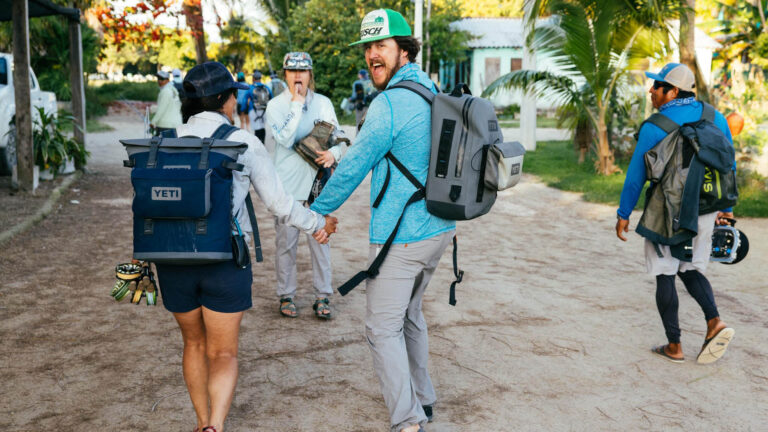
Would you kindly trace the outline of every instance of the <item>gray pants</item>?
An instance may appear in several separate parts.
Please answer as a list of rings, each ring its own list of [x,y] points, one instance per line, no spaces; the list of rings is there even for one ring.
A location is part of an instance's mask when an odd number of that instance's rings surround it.
[[[284,223],[275,217],[276,241],[276,259],[275,263],[277,279],[277,294],[278,298],[292,297],[296,296],[297,283],[296,254],[300,231],[292,226]],[[322,245],[314,240],[311,235],[306,235],[311,254],[313,278],[313,287],[317,298],[326,298],[333,293],[331,282],[330,243]]]
[[[437,399],[427,368],[429,353],[427,327],[422,311],[422,297],[444,251],[456,232],[450,231],[429,239],[410,244],[393,244],[375,279],[368,279],[366,287],[367,305],[365,322],[367,339],[384,399],[390,414],[391,431],[396,432],[406,427],[417,424],[424,425],[428,421],[421,405],[432,405]],[[382,246],[373,244],[369,248],[369,266]]]

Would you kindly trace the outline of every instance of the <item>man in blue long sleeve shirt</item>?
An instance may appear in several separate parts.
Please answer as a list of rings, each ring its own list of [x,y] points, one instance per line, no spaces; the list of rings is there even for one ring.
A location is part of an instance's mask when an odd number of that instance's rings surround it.
[[[712,363],[721,357],[735,332],[720,319],[714,299],[712,287],[704,275],[711,251],[711,237],[714,225],[727,223],[726,218],[733,218],[732,209],[728,209],[699,216],[697,234],[692,243],[693,256],[691,262],[681,261],[671,255],[669,246],[655,245],[647,238],[644,245],[647,270],[657,278],[656,302],[669,344],[654,347],[653,352],[673,362],[683,362],[684,358],[680,342],[680,331],[678,321],[678,301],[675,285],[675,274],[680,277],[689,293],[695,298],[704,313],[707,324],[707,331],[704,345],[697,358],[698,363]],[[664,115],[679,125],[699,120],[702,115],[703,105],[695,99],[694,89],[695,81],[693,73],[687,66],[676,63],[669,63],[658,74],[646,73],[647,77],[655,80],[650,90],[653,105]],[[616,233],[619,239],[627,241],[623,234],[628,232],[630,215],[647,180],[646,176],[644,155],[668,135],[655,124],[647,122],[640,128],[637,145],[628,168],[617,214]],[[714,123],[732,144],[731,134],[725,118],[716,111]]]
[[[422,311],[422,296],[443,253],[455,233],[455,222],[439,218],[427,212],[425,200],[420,200],[407,207],[392,246],[375,279],[367,279],[366,334],[383,395],[389,411],[392,432],[417,432],[430,419],[436,396],[427,368],[428,358],[427,326]],[[322,192],[310,208],[322,214],[328,214],[340,207],[371,171],[371,203],[384,185],[389,163],[385,156],[390,151],[424,185],[427,177],[431,144],[431,124],[430,107],[421,97],[405,89],[392,89],[382,93],[371,103],[362,129]],[[413,61],[419,50],[419,45],[403,16],[392,10],[380,9],[366,15],[361,25],[361,41],[364,45],[366,60],[375,88],[383,90],[403,80],[417,81],[436,92],[434,85]],[[375,209],[371,207],[369,265],[393,230],[415,188],[399,170],[391,166],[389,184],[381,202]]]

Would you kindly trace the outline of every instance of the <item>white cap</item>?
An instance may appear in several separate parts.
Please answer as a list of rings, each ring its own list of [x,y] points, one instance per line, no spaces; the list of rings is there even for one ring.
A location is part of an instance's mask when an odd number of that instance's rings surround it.
[[[649,78],[668,83],[684,91],[693,92],[695,87],[695,77],[690,68],[686,65],[678,63],[669,63],[662,68],[658,73],[654,73],[646,72],[645,75]]]
[[[181,77],[181,70],[177,68],[174,68],[172,71],[172,76],[175,77]]]

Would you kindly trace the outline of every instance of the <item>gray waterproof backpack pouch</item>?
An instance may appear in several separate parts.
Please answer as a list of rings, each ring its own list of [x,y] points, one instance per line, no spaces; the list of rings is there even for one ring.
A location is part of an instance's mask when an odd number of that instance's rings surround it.
[[[466,84],[458,84],[451,94],[440,93],[436,95],[423,85],[405,80],[394,85],[387,90],[402,88],[416,93],[431,105],[431,147],[428,177],[425,186],[389,151],[385,156],[417,189],[407,202],[403,211],[411,204],[425,198],[428,212],[443,219],[456,220],[469,220],[486,214],[495,202],[497,191],[514,186],[522,174],[522,164],[525,151],[523,146],[516,142],[504,142],[493,106],[488,100],[472,96]],[[340,294],[345,295],[366,278],[375,278],[396,235],[403,215],[400,219],[379,253],[367,270],[359,273],[339,288]],[[449,303],[455,305],[455,285],[462,280],[463,272],[457,269],[457,244],[454,236],[453,265],[456,279],[451,285]],[[390,175],[388,170],[383,187],[372,205],[378,207],[388,187]]]
[[[428,212],[441,218],[453,220],[470,220],[485,214],[490,210],[496,199],[496,192],[516,184],[522,173],[522,162],[525,149],[518,143],[504,143],[493,105],[488,100],[472,96],[467,86],[460,83],[451,94],[441,93],[436,95],[424,86],[412,81],[402,81],[390,87],[407,89],[418,94],[432,106],[432,142],[429,169],[426,185],[426,204]],[[490,181],[485,181],[488,173]],[[388,158],[393,160],[391,153]],[[505,166],[505,159],[509,166]]]

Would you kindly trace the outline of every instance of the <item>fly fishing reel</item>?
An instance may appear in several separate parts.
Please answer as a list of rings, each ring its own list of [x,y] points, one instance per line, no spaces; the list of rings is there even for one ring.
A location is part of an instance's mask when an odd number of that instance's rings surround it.
[[[154,274],[151,270],[150,263],[146,262],[140,263],[128,263],[118,264],[115,269],[116,281],[109,295],[119,302],[130,295],[130,302],[134,304],[140,304],[142,297],[146,298],[147,305],[156,305],[157,301],[157,288],[154,278]]]

